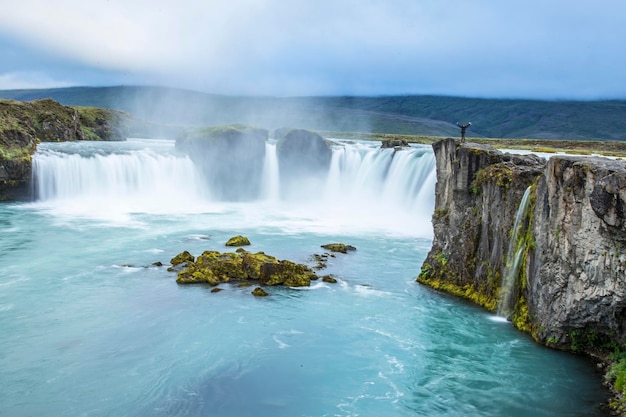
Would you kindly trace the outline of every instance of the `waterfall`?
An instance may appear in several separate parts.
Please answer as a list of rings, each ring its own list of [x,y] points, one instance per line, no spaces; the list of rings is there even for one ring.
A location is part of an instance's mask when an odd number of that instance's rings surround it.
[[[435,161],[431,152],[425,148],[409,148],[398,151],[391,149],[378,149],[374,151],[369,147],[355,145],[338,147],[334,149],[331,165],[326,183],[324,196],[326,200],[354,206],[363,205],[374,207],[382,214],[387,210],[393,212],[395,208],[403,208],[415,215],[417,211],[430,216],[433,210],[432,203],[434,197]]]
[[[33,159],[33,186],[36,202],[49,207],[54,207],[68,215],[93,215],[97,217],[114,217],[122,213],[172,213],[193,211],[198,208],[200,202],[210,197],[209,191],[204,185],[198,169],[189,158],[163,151],[164,144],[158,143],[147,149],[142,148],[143,142],[125,143],[115,150],[116,144],[71,144],[41,144]],[[173,149],[173,141],[168,141],[166,150]]]
[[[514,297],[521,258],[526,247],[523,237],[526,231],[525,222],[530,201],[530,187],[528,187],[523,196],[517,211],[507,252],[506,260],[502,272],[502,284],[498,306],[497,315],[507,317],[512,313],[513,309]]]
[[[264,199],[271,201],[276,201],[279,197],[280,182],[278,161],[276,147],[276,143],[267,142],[266,147],[265,160],[263,169],[262,192],[261,194]]]
[[[307,176],[300,176],[279,167],[276,142],[266,142],[262,173],[258,180],[259,187],[253,200],[225,199],[223,190],[237,191],[242,178],[234,178],[231,185],[229,177],[207,178],[203,163],[176,152],[173,141],[130,140],[116,143],[42,143],[33,160],[33,177],[36,203],[70,215],[127,217],[135,213],[201,213],[218,210],[224,212],[245,208],[247,217],[259,218],[264,215],[278,217],[297,217],[303,222],[315,223],[324,232],[354,228],[366,228],[432,237],[430,219],[434,206],[435,160],[430,147],[420,145],[401,150],[381,149],[378,142],[333,142],[330,165],[326,169]]]

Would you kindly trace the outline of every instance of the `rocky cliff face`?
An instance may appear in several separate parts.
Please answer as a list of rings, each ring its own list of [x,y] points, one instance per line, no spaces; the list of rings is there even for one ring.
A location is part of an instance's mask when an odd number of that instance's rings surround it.
[[[499,296],[504,263],[516,212],[525,191],[543,171],[545,164],[543,160],[534,156],[522,157],[502,153],[492,148],[474,144],[457,145],[452,138],[433,144],[436,158],[437,175],[435,211],[433,217],[434,237],[432,249],[424,263],[418,281],[436,288],[468,298],[492,311],[496,309]]]
[[[554,156],[547,162],[534,156],[511,156],[489,148],[471,144],[457,145],[454,140],[450,139],[433,144],[437,161],[436,205],[433,220],[435,235],[432,249],[424,263],[417,281],[470,299],[495,312],[502,293],[503,275],[508,269],[506,263],[507,252],[514,250],[519,252],[519,270],[514,273],[512,287],[513,300],[512,311],[506,312],[518,328],[529,333],[541,343],[561,349],[591,353],[622,345],[626,339],[626,163],[605,158]],[[512,230],[522,195],[529,186],[531,191],[529,209],[521,218],[521,233],[515,242],[511,242]]]
[[[624,343],[626,333],[626,163],[603,158],[553,157],[537,185],[533,232],[537,247],[528,262],[528,305],[536,326],[536,335],[539,340],[562,348],[582,350],[604,344]]]

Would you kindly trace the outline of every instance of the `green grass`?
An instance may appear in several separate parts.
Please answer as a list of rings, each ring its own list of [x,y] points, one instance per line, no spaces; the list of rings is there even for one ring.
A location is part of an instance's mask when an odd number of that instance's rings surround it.
[[[527,138],[517,139],[495,138],[468,138],[467,141],[491,146],[497,149],[513,149],[526,150],[539,153],[554,153],[561,152],[569,154],[587,155],[596,154],[615,157],[626,157],[626,142],[610,141],[574,141],[550,139],[531,139]],[[416,135],[408,135],[381,133],[341,132],[325,131],[321,131],[322,136],[330,138],[354,140],[370,140],[377,141],[387,139],[402,139],[412,143],[431,145],[436,142],[445,138],[440,136]]]

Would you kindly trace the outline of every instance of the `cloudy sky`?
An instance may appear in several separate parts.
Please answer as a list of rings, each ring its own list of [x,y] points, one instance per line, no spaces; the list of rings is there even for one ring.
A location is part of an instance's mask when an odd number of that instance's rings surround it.
[[[84,85],[165,85],[225,94],[290,96],[297,95],[347,95],[436,94],[487,97],[560,98],[592,99],[626,97],[626,0],[203,0],[0,0],[0,89],[53,87]]]

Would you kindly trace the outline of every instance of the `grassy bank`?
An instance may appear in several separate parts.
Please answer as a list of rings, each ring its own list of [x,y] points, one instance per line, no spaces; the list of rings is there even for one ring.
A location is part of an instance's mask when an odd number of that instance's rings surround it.
[[[469,137],[466,141],[493,146],[495,149],[514,149],[527,150],[532,152],[551,153],[560,153],[586,155],[596,154],[606,156],[619,157],[626,158],[626,142],[618,141],[592,141],[572,140],[550,139],[514,139],[492,138],[479,138]],[[327,131],[319,133],[326,137],[330,138],[360,140],[371,140],[400,139],[405,140],[411,143],[428,144],[429,145],[444,138],[440,136],[422,136],[375,133],[345,132],[332,132]]]

